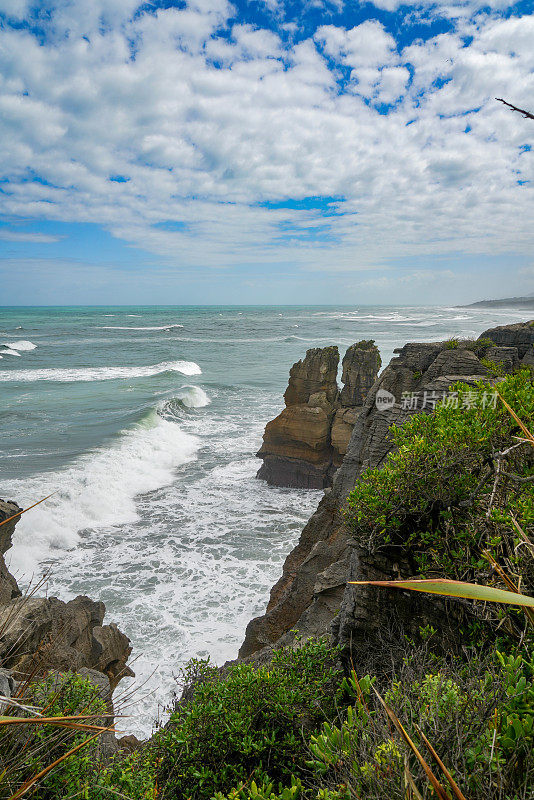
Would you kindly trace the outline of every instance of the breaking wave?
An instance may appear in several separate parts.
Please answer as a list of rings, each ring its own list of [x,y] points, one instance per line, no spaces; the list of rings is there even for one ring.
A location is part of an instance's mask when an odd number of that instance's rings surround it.
[[[138,519],[135,497],[170,484],[176,468],[195,459],[199,444],[197,437],[183,431],[176,423],[163,418],[153,409],[140,422],[122,432],[116,441],[82,456],[65,469],[9,483],[5,488],[25,505],[39,497],[56,492],[50,499],[36,508],[18,524],[9,558],[11,565],[29,577],[28,571],[35,568],[39,562],[50,557],[54,549],[72,549],[80,540],[80,531],[106,527],[106,533],[102,532],[102,547],[106,546],[105,537],[112,528]]]
[[[68,382],[112,380],[127,378],[149,377],[168,372],[177,372],[189,376],[202,374],[202,370],[195,362],[183,361],[163,362],[157,365],[130,367],[103,367],[81,368],[47,368],[31,370],[12,370],[0,373],[0,382],[15,381],[23,381],[27,382],[42,381]]]
[[[4,343],[4,346],[12,350],[21,351],[30,351],[36,349],[37,345],[36,345],[30,341],[24,340],[8,343]]]

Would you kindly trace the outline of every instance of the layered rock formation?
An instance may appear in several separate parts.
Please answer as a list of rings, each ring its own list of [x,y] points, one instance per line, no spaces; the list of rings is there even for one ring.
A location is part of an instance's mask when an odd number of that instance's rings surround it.
[[[361,666],[396,618],[406,633],[417,632],[422,625],[433,624],[453,646],[458,637],[457,617],[463,613],[464,603],[399,591],[392,606],[391,595],[373,588],[348,586],[347,581],[383,579],[411,575],[411,568],[397,554],[393,557],[372,555],[352,540],[343,520],[344,502],[364,469],[381,465],[391,448],[388,430],[392,424],[402,424],[412,413],[421,413],[421,406],[414,408],[406,399],[412,392],[432,400],[424,410],[431,411],[433,398],[438,398],[457,380],[474,383],[487,376],[487,368],[481,359],[499,360],[505,370],[520,362],[528,365],[534,342],[534,322],[486,330],[480,338],[493,340],[496,347],[482,341],[479,346],[461,342],[454,346],[447,342],[408,344],[396,351],[396,355],[372,387],[356,420],[346,455],[333,483],[304,529],[297,545],[286,559],[281,577],[272,590],[266,613],[250,622],[239,655],[256,659],[267,658],[272,646],[292,642],[295,629],[305,636],[330,634],[335,642],[349,647]],[[390,392],[395,403],[388,408],[377,407],[376,398],[382,392]]]
[[[4,560],[4,554],[9,548],[17,519],[0,526],[0,665],[12,671],[17,678],[51,669],[68,670],[78,670],[85,668],[97,671],[105,676],[112,691],[121,678],[135,674],[126,666],[131,650],[128,638],[120,632],[115,624],[103,625],[105,605],[80,595],[67,603],[55,598],[36,597],[31,593],[23,597],[13,576],[9,573]],[[0,523],[21,510],[15,503],[0,501]]]
[[[304,359],[295,363],[291,369],[288,387],[284,395],[286,407],[279,416],[267,424],[262,446],[257,455],[264,461],[256,477],[267,480],[271,485],[309,488],[324,488],[331,483],[334,471],[343,459],[357,417],[367,393],[375,381],[380,365],[380,356],[373,342],[361,342],[349,348],[343,360],[342,382],[344,386],[340,393],[337,383],[339,356],[338,347],[317,348],[308,350]]]

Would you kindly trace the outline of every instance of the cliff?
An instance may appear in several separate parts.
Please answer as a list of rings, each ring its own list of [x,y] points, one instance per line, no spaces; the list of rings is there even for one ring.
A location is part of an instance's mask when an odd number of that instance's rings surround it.
[[[433,405],[458,379],[471,384],[487,378],[490,362],[499,363],[501,372],[510,372],[520,363],[531,364],[534,340],[534,323],[528,322],[486,330],[477,342],[410,343],[395,351],[396,355],[373,385],[356,420],[348,448],[342,464],[319,506],[305,527],[297,545],[287,557],[281,577],[273,588],[265,614],[250,622],[239,654],[241,658],[267,656],[273,646],[291,642],[295,630],[305,636],[330,634],[335,642],[345,646],[350,644],[353,653],[370,655],[375,641],[391,628],[393,618],[408,633],[433,622],[453,647],[458,639],[458,616],[463,614],[463,603],[447,603],[448,613],[444,614],[445,600],[397,592],[393,607],[390,595],[371,588],[347,586],[349,580],[371,580],[412,575],[413,569],[401,551],[377,555],[353,539],[344,521],[343,511],[346,499],[365,468],[381,466],[391,447],[389,429],[392,424],[401,425],[413,414],[432,411]],[[414,405],[413,396],[427,402]],[[385,404],[376,401],[384,398],[389,401]]]
[[[337,383],[339,356],[338,347],[317,348],[308,350],[304,359],[295,363],[291,368],[288,386],[284,395],[286,408],[266,426],[262,446],[257,455],[264,461],[256,476],[275,486],[311,488],[325,488],[331,484],[333,473],[343,460],[353,428],[367,393],[376,379],[380,365],[380,357],[373,341],[353,344],[347,351],[342,362],[342,389],[340,393]]]

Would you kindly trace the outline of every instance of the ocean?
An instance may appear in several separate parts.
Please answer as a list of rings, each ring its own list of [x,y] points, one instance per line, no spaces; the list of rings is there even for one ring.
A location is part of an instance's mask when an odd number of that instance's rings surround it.
[[[114,621],[132,640],[137,690],[122,729],[147,736],[160,708],[170,701],[181,667],[192,657],[210,657],[215,664],[235,657],[249,619],[263,611],[286,556],[322,495],[319,491],[270,488],[254,476],[261,463],[256,457],[265,424],[282,409],[289,368],[309,348],[337,344],[342,357],[347,346],[362,339],[375,339],[386,366],[395,349],[408,341],[432,341],[453,337],[476,337],[487,327],[525,319],[525,312],[501,309],[462,309],[446,307],[122,307],[0,308],[0,496],[27,506],[54,491],[54,497],[22,517],[6,560],[22,586],[48,571],[48,593],[67,600],[84,593],[107,604],[106,622]]]

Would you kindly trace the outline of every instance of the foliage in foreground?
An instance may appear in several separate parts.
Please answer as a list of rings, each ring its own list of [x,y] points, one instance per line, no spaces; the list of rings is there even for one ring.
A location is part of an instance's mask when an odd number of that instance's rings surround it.
[[[49,766],[80,745],[79,749],[47,773],[25,792],[23,796],[41,800],[64,800],[78,798],[86,800],[104,800],[119,792],[133,800],[148,800],[155,797],[152,771],[138,753],[113,759],[108,765],[104,764],[99,741],[93,731],[85,732],[75,729],[36,724],[14,729],[11,725],[0,729],[0,798],[10,798],[35,776],[45,772]],[[24,686],[16,701],[21,705],[3,710],[3,715],[29,717],[35,715],[37,710],[48,717],[60,718],[82,715],[88,725],[107,726],[107,708],[96,686],[89,680],[77,674],[53,672],[41,680],[35,680]]]
[[[305,767],[309,734],[318,729],[325,719],[332,719],[335,713],[335,694],[341,675],[335,664],[337,652],[319,641],[312,641],[295,650],[283,649],[276,652],[270,664],[258,667],[248,664],[240,664],[230,667],[226,676],[221,679],[219,671],[205,662],[197,662],[194,666],[192,697],[189,702],[178,704],[168,725],[154,738],[153,751],[157,765],[158,785],[162,787],[162,797],[179,799],[192,797],[210,799],[217,791],[225,793],[241,783],[284,782],[289,782],[292,775],[299,776]]]
[[[404,800],[411,780],[424,800],[434,796],[417,761],[388,720],[373,691],[377,679],[369,676],[342,678],[332,665],[338,654],[320,642],[308,642],[295,652],[278,651],[274,666],[255,668],[247,663],[236,666],[223,678],[207,665],[192,664],[188,677],[202,678],[188,701],[177,707],[171,724],[157,734],[151,746],[126,757],[119,755],[104,766],[90,747],[75,754],[64,767],[49,775],[32,796],[38,800],[102,800],[116,796],[133,800],[200,798],[220,800],[347,800],[359,797],[366,800]],[[418,727],[426,734],[469,800],[528,800],[534,784],[534,659],[528,650],[482,658],[472,649],[465,660],[447,663],[431,653],[432,630],[425,632],[426,643],[417,648],[406,642],[406,660],[393,681],[379,687],[387,701],[420,747]],[[69,707],[60,702],[65,711],[80,707],[94,690],[87,683],[71,677],[67,694],[74,701]]]
[[[520,526],[527,528],[534,522],[534,455],[529,444],[520,442],[513,436],[522,433],[500,401],[494,409],[491,399],[492,387],[482,383],[475,388],[460,383],[451,388],[458,394],[458,408],[446,402],[439,405],[433,414],[416,414],[401,427],[392,426],[391,432],[394,448],[381,468],[367,470],[349,496],[347,506],[347,522],[359,541],[372,552],[382,548],[400,548],[413,559],[413,574],[430,577],[435,575],[474,582],[489,570],[483,551],[488,548],[499,563],[505,563],[511,572],[521,573],[527,585],[534,585],[534,562],[527,558],[511,519],[513,513]],[[499,390],[528,427],[534,427],[534,386],[528,371],[524,370],[499,382]]]
[[[534,661],[532,656],[498,654],[483,662],[472,652],[466,663],[442,664],[426,650],[411,652],[397,678],[385,690],[385,701],[394,709],[418,747],[424,749],[418,727],[425,733],[455,779],[470,800],[526,800],[531,797],[534,783]],[[309,773],[293,779],[284,786],[274,787],[272,780],[261,783],[247,782],[227,794],[216,794],[216,800],[347,800],[354,798],[365,800],[403,800],[417,795],[408,791],[414,786],[424,800],[435,796],[419,763],[390,723],[372,690],[375,679],[367,676],[358,680],[354,674],[344,685],[352,691],[353,703],[336,721],[325,721],[320,731],[310,737]]]
[[[424,750],[424,733],[468,800],[532,800],[534,793],[534,662],[532,632],[523,628],[521,611],[513,611],[522,639],[500,638],[497,649],[484,655],[467,644],[462,660],[432,654],[433,629],[421,630],[422,646],[406,640],[404,662],[392,677],[342,677],[337,666],[338,653],[321,642],[307,642],[295,650],[280,650],[269,665],[237,664],[222,674],[205,662],[193,662],[186,675],[187,693],[175,708],[171,720],[142,751],[101,763],[95,744],[90,742],[39,783],[33,797],[39,800],[126,798],[130,800],[329,800],[426,800],[438,796],[416,756],[387,715],[375,689],[402,724],[418,749]],[[350,496],[348,520],[355,534],[370,550],[396,547],[408,550],[419,573],[468,580],[491,577],[486,549],[528,595],[533,585],[533,551],[520,530],[531,531],[534,518],[533,447],[517,439],[524,435],[506,410],[483,399],[491,390],[482,384],[475,388],[459,384],[460,409],[444,404],[432,415],[418,415],[393,433],[397,448],[380,470],[370,470]],[[19,758],[18,780],[90,735],[81,732],[53,733],[42,729],[28,739],[0,735],[0,756],[9,773],[9,755]],[[33,693],[42,705],[61,713],[84,711],[91,703],[92,688],[71,675],[58,700],[56,687],[45,683]],[[500,392],[530,429],[534,426],[534,388],[528,372],[521,372],[498,383]],[[497,586],[502,576],[496,570],[492,580]],[[20,749],[26,772],[20,770]]]

